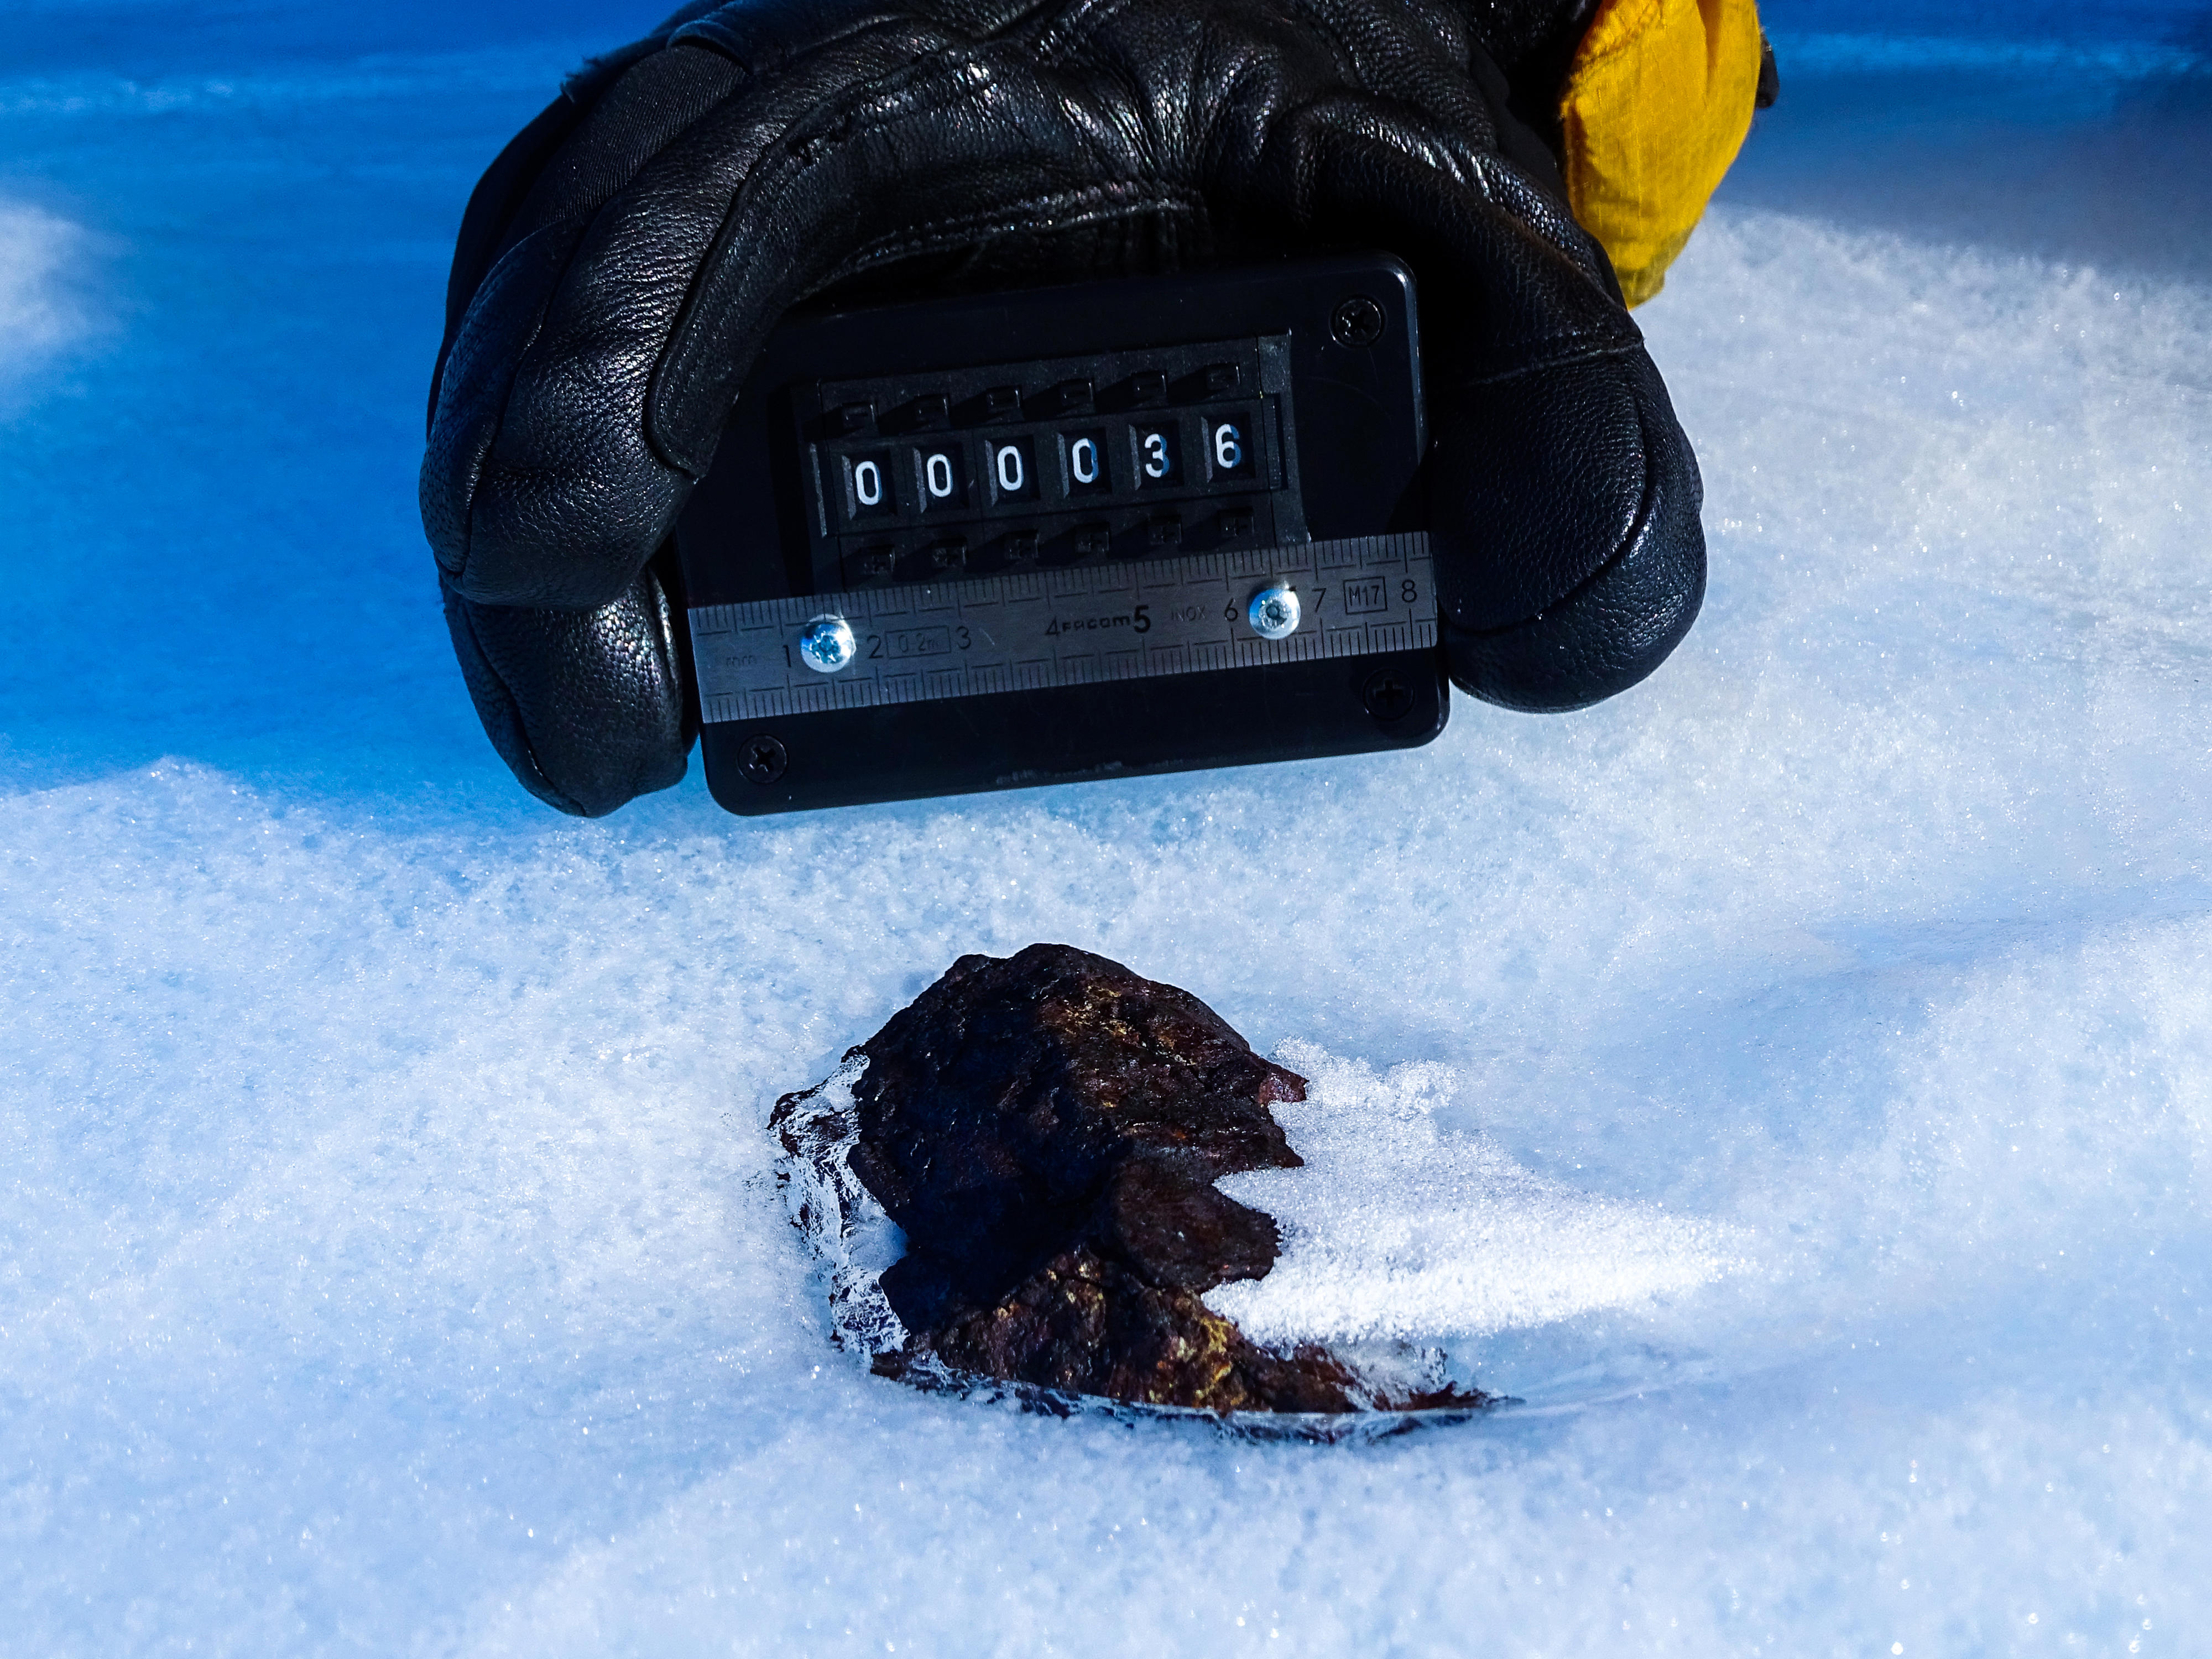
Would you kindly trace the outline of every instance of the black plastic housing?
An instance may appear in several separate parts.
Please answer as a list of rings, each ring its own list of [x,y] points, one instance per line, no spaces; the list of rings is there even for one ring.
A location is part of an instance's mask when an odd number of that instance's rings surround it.
[[[795,313],[770,337],[678,529],[688,605],[703,607],[1079,562],[1101,562],[1422,528],[1416,477],[1425,446],[1413,277],[1395,258],[1372,253],[883,307]],[[706,725],[701,740],[711,792],[731,811],[750,814],[1417,746],[1441,732],[1449,708],[1443,652],[1431,649],[800,714]],[[1110,477],[1095,500],[1070,494],[1072,446],[1096,434]],[[1224,419],[1259,438],[1240,468],[1210,469],[1207,446]],[[1175,452],[1180,471],[1139,482],[1153,431]],[[852,480],[864,463],[878,466],[874,514],[863,514]],[[993,476],[1028,479],[1036,493],[996,490]],[[1018,459],[996,474],[994,456],[1009,447]]]

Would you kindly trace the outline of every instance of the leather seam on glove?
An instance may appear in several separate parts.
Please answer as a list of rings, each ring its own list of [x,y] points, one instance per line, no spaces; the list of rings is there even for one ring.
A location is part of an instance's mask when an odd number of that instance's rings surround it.
[[[1079,51],[1098,30],[1103,29],[1129,6],[1132,0],[1085,0],[1085,3],[1060,9],[1036,35],[1032,48],[1039,61],[1056,67]],[[1008,26],[996,39],[1006,40],[1050,9],[1048,0],[1045,0],[1032,11]]]
[[[1444,619],[1444,631],[1465,639],[1480,640],[1497,638],[1541,622],[1549,615],[1567,605],[1596,585],[1626,560],[1641,542],[1660,506],[1661,477],[1647,462],[1655,453],[1650,421],[1640,399],[1635,404],[1638,435],[1647,463],[1643,490],[1636,513],[1618,546],[1589,575],[1539,610],[1515,622],[1483,629],[1469,629]],[[1626,352],[1592,355],[1627,356]]]
[[[1289,8],[1303,16],[1329,46],[1340,76],[1371,94],[1376,90],[1371,77],[1364,72],[1358,47],[1325,10],[1309,0],[1285,0]]]
[[[506,384],[498,400],[496,418],[492,424],[489,438],[476,463],[467,492],[468,509],[462,526],[463,544],[451,574],[457,590],[466,598],[466,576],[477,536],[477,517],[481,503],[479,498],[483,473],[496,455],[514,404],[515,388],[530,353],[544,333],[554,300],[574,266],[585,239],[574,237],[554,281],[546,286],[542,303],[520,349],[511,353]],[[486,274],[484,284],[489,285],[502,264],[529,242],[527,237],[503,253]],[[446,561],[438,559],[441,569]]]
[[[749,85],[772,73],[803,64],[810,58],[884,27],[911,27],[920,22],[934,26],[936,20],[921,17],[908,11],[878,9],[793,51],[779,49],[765,54],[748,52],[721,16],[732,8],[724,6],[673,31],[665,43],[668,47],[711,51],[744,70]]]
[[[510,769],[534,795],[567,814],[579,817],[589,816],[580,803],[553,785],[538,759],[513,689],[495,667],[475,625],[475,619],[466,603],[458,608],[482,673],[497,688],[505,702],[505,713],[514,733],[514,739],[528,763],[532,778],[521,778],[512,757],[507,757]]]
[[[644,564],[641,572],[651,584],[654,600],[653,615],[656,624],[653,641],[663,682],[678,689],[682,746],[686,765],[693,734],[690,730],[690,710],[697,705],[698,698],[688,653],[676,639],[679,629],[688,630],[688,622],[678,618],[677,603],[657,567],[661,558],[658,550]]]
[[[1113,201],[1121,192],[1109,184],[1055,196],[1028,198],[987,215],[926,222],[859,248],[823,280],[824,288],[883,263],[986,241],[1021,228],[1042,216],[1049,215],[1055,229],[1108,222],[1157,213],[1202,216],[1207,209],[1203,199],[1186,192],[1162,191]],[[1103,204],[1096,213],[1079,211],[1087,201]]]
[[[1542,335],[1511,341],[1509,349],[1516,355],[1510,367],[1496,372],[1507,374],[1525,366],[1532,351],[1539,362],[1550,362],[1559,352],[1641,349],[1641,334],[1626,313],[1592,279],[1589,273],[1570,255],[1547,239],[1515,209],[1495,197],[1486,178],[1485,188],[1476,193],[1514,234],[1534,241],[1572,270],[1577,283],[1587,285],[1597,306],[1583,314],[1563,316]],[[1346,151],[1364,145],[1370,157],[1431,172],[1420,158],[1395,145],[1380,142],[1366,132],[1337,131]],[[1368,179],[1360,185],[1366,204],[1391,208],[1392,201],[1375,190],[1376,179]],[[1301,213],[1308,221],[1316,217],[1319,205],[1310,189],[1300,198]],[[1299,141],[1285,123],[1270,137],[1270,146]],[[1307,151],[1316,164],[1341,162],[1343,156],[1323,154],[1318,145]],[[1401,246],[1396,250],[1419,270],[1425,263],[1416,247]],[[1462,254],[1448,246],[1437,249],[1437,256],[1447,264],[1460,263]],[[1343,190],[1332,165],[1328,179],[1314,174],[1314,183]],[[1397,183],[1391,170],[1376,168],[1385,182]],[[1492,164],[1502,172],[1510,164],[1497,161]]]
[[[1575,348],[1495,373],[1463,375],[1451,382],[1451,391],[1472,387],[1498,387],[1532,374],[1548,373],[1565,367],[1612,359],[1626,362],[1644,349],[1640,343],[1589,345],[1575,342]]]

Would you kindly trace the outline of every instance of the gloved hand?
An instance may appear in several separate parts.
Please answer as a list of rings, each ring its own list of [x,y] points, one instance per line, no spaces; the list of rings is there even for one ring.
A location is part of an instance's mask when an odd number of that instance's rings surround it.
[[[595,816],[680,779],[698,719],[671,532],[761,344],[787,307],[831,288],[899,293],[1170,270],[1323,246],[1387,248],[1416,271],[1430,418],[1429,507],[1451,678],[1473,695],[1521,709],[1574,708],[1648,675],[1689,628],[1704,592],[1697,466],[1602,251],[1570,217],[1547,145],[1512,114],[1517,74],[1524,108],[1552,98],[1590,0],[738,0],[689,7],[647,40],[589,64],[495,162],[471,199],[459,240],[422,480],[422,504],[462,669],[492,740],[529,789],[562,811]]]

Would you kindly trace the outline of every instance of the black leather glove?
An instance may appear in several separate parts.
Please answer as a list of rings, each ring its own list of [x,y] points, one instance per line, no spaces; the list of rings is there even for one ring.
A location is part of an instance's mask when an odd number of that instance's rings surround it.
[[[1388,248],[1417,273],[1431,431],[1430,516],[1452,678],[1474,695],[1518,708],[1573,708],[1649,674],[1689,628],[1703,593],[1704,556],[1696,465],[1602,252],[1568,216],[1547,145],[1510,108],[1541,109],[1580,31],[1580,8],[1548,0],[740,0],[684,10],[647,40],[589,64],[495,161],[472,198],[459,240],[422,481],[422,505],[463,671],[493,742],[528,788],[562,811],[595,816],[680,779],[698,720],[671,532],[762,343],[787,307],[830,289],[897,293],[1170,270],[1322,246]]]

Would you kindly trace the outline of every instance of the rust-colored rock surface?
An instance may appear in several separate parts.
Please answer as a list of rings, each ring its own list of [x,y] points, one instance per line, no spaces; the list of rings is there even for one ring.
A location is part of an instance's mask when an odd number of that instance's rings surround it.
[[[857,1129],[848,1166],[906,1234],[907,1255],[882,1276],[881,1286],[910,1338],[904,1352],[878,1355],[878,1369],[896,1376],[930,1355],[954,1372],[1123,1401],[1210,1409],[1327,1413],[1483,1404],[1485,1396],[1450,1389],[1384,1400],[1335,1357],[1316,1346],[1280,1353],[1261,1347],[1200,1301],[1204,1291],[1230,1279],[1264,1276],[1278,1253],[1275,1223],[1215,1189],[1213,1181],[1233,1171],[1300,1164],[1268,1107],[1304,1098],[1304,1079],[1255,1055],[1235,1030],[1193,995],[1071,946],[1037,944],[1007,959],[966,956],[860,1048],[868,1064],[852,1091]]]

